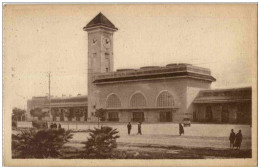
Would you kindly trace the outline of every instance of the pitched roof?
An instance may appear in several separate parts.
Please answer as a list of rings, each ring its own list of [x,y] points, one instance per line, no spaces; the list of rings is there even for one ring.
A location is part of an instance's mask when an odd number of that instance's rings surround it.
[[[94,27],[98,26],[102,26],[110,28],[117,30],[118,30],[112,22],[110,21],[100,12],[97,16],[92,19],[84,28],[84,30],[88,30],[86,29]]]

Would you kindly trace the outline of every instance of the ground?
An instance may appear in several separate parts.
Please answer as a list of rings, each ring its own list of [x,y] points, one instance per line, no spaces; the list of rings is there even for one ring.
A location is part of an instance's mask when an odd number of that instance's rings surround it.
[[[251,158],[251,127],[248,125],[213,124],[192,124],[191,127],[184,127],[185,135],[179,136],[178,124],[170,123],[172,124],[142,124],[142,131],[143,135],[137,135],[137,125],[133,123],[132,128],[131,135],[127,135],[127,129],[126,124],[102,124],[102,126],[111,126],[119,131],[120,138],[117,139],[118,147],[113,151],[122,156],[115,158],[130,158],[139,159],[137,158],[154,159],[168,158],[179,159],[188,159],[192,158],[196,159],[207,158]],[[70,142],[66,144],[63,150],[65,154],[63,158],[80,158],[84,151],[84,143],[88,137],[88,132],[73,132],[74,135]],[[228,137],[231,129],[236,133],[240,130],[242,130],[243,138],[241,150],[230,150]],[[73,129],[77,131],[97,127],[97,124],[79,124],[75,125],[63,123],[61,127],[68,129]]]
[[[111,126],[117,129],[119,132],[120,137],[117,141],[120,143],[145,144],[155,144],[173,146],[189,147],[208,148],[229,148],[229,139],[230,130],[233,129],[236,134],[241,129],[243,136],[243,141],[241,147],[243,149],[251,149],[251,127],[248,125],[241,125],[219,124],[192,124],[191,127],[184,127],[185,134],[179,137],[179,129],[178,124],[142,124],[142,131],[143,135],[137,135],[137,125],[135,124],[132,125],[131,135],[127,135],[127,129],[126,125],[121,124],[119,125],[103,124],[103,126]],[[79,143],[83,141],[87,140],[88,135],[84,132],[79,132],[74,134],[72,141],[74,143]],[[93,128],[95,125],[84,125],[88,128]],[[78,125],[78,129],[83,128],[84,124],[83,126]],[[72,125],[69,126],[72,128]]]

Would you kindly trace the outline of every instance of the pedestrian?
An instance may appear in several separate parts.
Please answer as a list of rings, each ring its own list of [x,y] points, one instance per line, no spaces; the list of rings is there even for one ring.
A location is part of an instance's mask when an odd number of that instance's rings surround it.
[[[181,137],[181,134],[184,134],[184,129],[181,123],[179,123],[179,134]]]
[[[236,134],[235,139],[235,143],[234,147],[235,147],[240,150],[240,148],[242,141],[243,137],[240,129],[239,132]]]
[[[61,129],[61,124],[59,122],[58,129]]]
[[[55,122],[53,126],[56,130],[57,128],[57,124]]]
[[[131,132],[131,126],[132,128],[130,121],[127,125],[128,133],[129,136]]]
[[[50,128],[53,129],[53,123],[51,123]]]
[[[231,131],[229,138],[230,142],[230,149],[233,148],[234,148],[234,143],[236,136],[232,128]]]
[[[141,128],[141,122],[139,122],[138,125],[138,131],[137,136],[138,134],[142,135]]]

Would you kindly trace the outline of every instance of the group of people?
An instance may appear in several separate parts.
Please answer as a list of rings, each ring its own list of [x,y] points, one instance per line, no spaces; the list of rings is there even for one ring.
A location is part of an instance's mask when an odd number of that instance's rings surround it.
[[[231,132],[229,137],[230,143],[230,149],[233,149],[235,147],[236,149],[240,149],[240,148],[242,141],[243,138],[241,130],[240,129],[236,135],[233,129],[231,129]]]
[[[51,123],[50,128],[53,129],[58,129],[56,128],[61,129],[61,124],[57,125],[56,123]]]
[[[231,129],[231,132],[229,137],[230,143],[230,147],[232,150],[235,146],[236,149],[240,149],[240,148],[242,141],[243,138],[241,130],[240,129],[236,135],[233,129]],[[180,135],[184,134],[184,128],[182,124],[180,122],[179,124],[179,135],[182,136]],[[137,135],[139,134],[142,135],[141,128],[141,122],[138,122],[137,126],[138,130]],[[131,133],[132,126],[130,122],[127,124],[128,134],[129,136]]]
[[[127,123],[128,135],[130,135],[132,127],[131,123],[129,121],[128,125]],[[138,126],[137,124],[138,128],[137,136],[138,134],[142,135],[141,128],[141,122],[138,122]]]
[[[138,134],[142,135],[141,126],[142,123],[140,122],[139,121],[137,125],[138,129],[137,136]],[[179,123],[179,131],[180,137],[183,133],[184,135],[184,129],[181,123]],[[131,133],[132,126],[130,122],[127,124],[128,134],[129,136]]]

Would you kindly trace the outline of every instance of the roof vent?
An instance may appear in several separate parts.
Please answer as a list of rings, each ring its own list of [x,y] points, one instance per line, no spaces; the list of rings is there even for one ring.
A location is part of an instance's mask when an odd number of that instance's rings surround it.
[[[177,65],[186,66],[193,66],[191,64],[185,63],[180,63]]]
[[[177,63],[173,63],[171,64],[167,64],[166,67],[175,67],[179,65]]]
[[[122,72],[135,71],[135,69],[117,69],[117,72]]]
[[[149,70],[153,69],[160,68],[159,66],[146,66],[139,68],[142,70]]]

